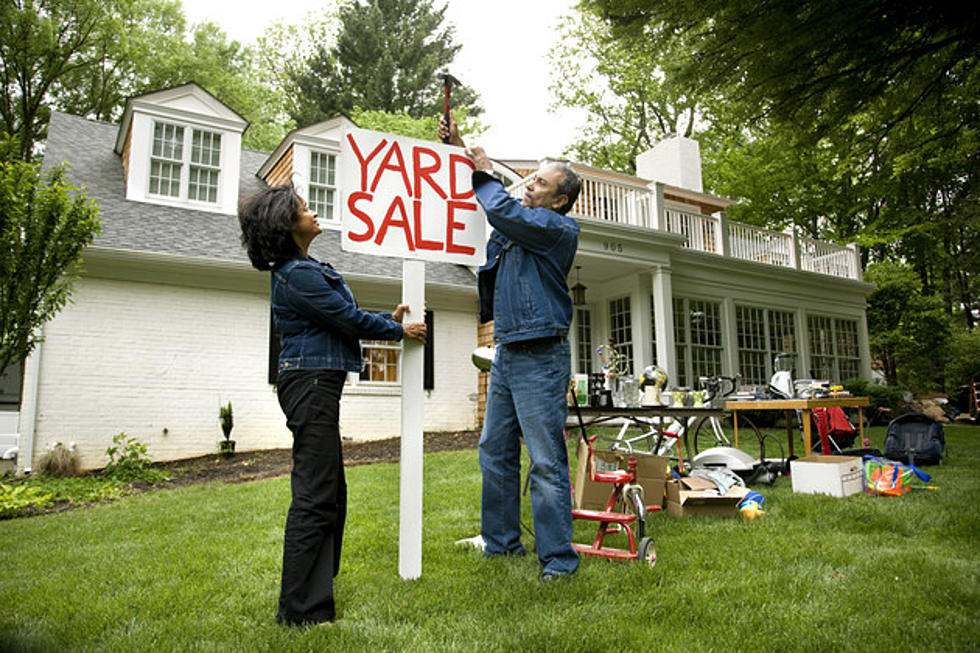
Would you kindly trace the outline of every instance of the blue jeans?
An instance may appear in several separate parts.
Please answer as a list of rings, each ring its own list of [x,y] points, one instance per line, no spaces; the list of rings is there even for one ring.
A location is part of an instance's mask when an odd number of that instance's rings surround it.
[[[484,426],[479,445],[479,458],[482,474],[482,535],[486,544],[485,555],[518,554],[525,550],[520,540],[520,436],[523,435],[530,459],[530,489],[535,535],[535,548],[544,573],[567,574],[575,571],[579,563],[578,555],[572,547],[571,489],[564,427],[568,410],[566,400],[570,375],[570,348],[566,339],[551,338],[502,345],[498,347],[491,369]]]

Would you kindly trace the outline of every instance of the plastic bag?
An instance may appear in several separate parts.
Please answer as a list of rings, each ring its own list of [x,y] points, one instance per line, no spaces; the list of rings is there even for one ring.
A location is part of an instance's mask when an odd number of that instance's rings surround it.
[[[864,456],[864,467],[867,492],[876,495],[882,494],[896,496],[901,496],[907,493],[911,488],[911,484],[917,481],[928,483],[931,479],[930,475],[912,465],[908,465],[882,458],[871,456]]]

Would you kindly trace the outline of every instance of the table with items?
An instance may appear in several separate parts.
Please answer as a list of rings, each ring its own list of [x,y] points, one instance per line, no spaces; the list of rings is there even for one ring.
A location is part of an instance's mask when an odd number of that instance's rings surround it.
[[[634,407],[597,407],[573,406],[569,408],[571,418],[581,416],[583,428],[616,422],[617,425],[632,424],[640,427],[645,433],[639,437],[625,438],[623,430],[617,441],[622,443],[621,447],[639,450],[639,445],[645,445],[647,454],[660,452],[662,443],[673,440],[678,450],[678,463],[683,470],[685,457],[689,468],[692,459],[688,439],[688,433],[701,419],[721,416],[728,412],[726,408],[709,406],[701,407],[648,406]],[[683,456],[681,452],[681,444],[683,444]]]
[[[800,409],[805,453],[806,457],[811,455],[811,445],[812,429],[811,414],[813,409],[837,407],[844,408],[857,408],[859,412],[858,426],[859,430],[859,442],[864,442],[864,431],[863,408],[869,405],[869,399],[865,397],[842,396],[838,397],[780,399],[748,400],[734,400],[725,402],[725,410],[733,414],[735,445],[738,446],[738,423],[737,416],[740,411],[785,411],[789,455],[793,457],[793,425],[795,421],[795,411]]]

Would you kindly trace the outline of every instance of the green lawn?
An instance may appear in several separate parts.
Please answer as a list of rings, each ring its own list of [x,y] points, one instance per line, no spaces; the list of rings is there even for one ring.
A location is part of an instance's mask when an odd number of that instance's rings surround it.
[[[420,580],[402,581],[397,573],[398,465],[382,464],[348,469],[350,504],[343,569],[337,581],[339,622],[330,628],[286,629],[274,624],[283,524],[289,496],[288,479],[233,485],[215,484],[142,494],[94,508],[0,522],[0,651],[191,651],[368,650],[372,651],[839,650],[866,650],[883,647],[911,650],[969,650],[980,643],[980,479],[980,427],[948,426],[948,461],[930,469],[938,490],[919,490],[903,498],[858,495],[844,499],[792,494],[788,478],[758,489],[766,496],[768,513],[755,521],[709,518],[679,520],[660,513],[651,518],[660,558],[656,567],[585,558],[578,574],[562,582],[540,585],[536,557],[485,561],[475,549],[456,546],[453,541],[479,532],[479,474],[475,450],[426,456],[423,572]],[[591,539],[585,524],[575,530],[579,542]],[[881,449],[881,429],[874,429],[872,443]]]

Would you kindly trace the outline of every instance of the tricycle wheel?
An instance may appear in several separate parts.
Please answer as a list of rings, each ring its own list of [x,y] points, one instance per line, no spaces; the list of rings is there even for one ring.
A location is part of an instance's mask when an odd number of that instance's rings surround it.
[[[644,536],[647,512],[642,487],[640,486],[628,486],[625,493],[626,499],[624,508],[625,512],[631,512],[637,516],[635,527],[636,538],[641,541]]]
[[[655,543],[653,537],[644,537],[639,544],[637,552],[637,559],[644,561],[651,567],[655,566],[657,560],[657,556]]]

